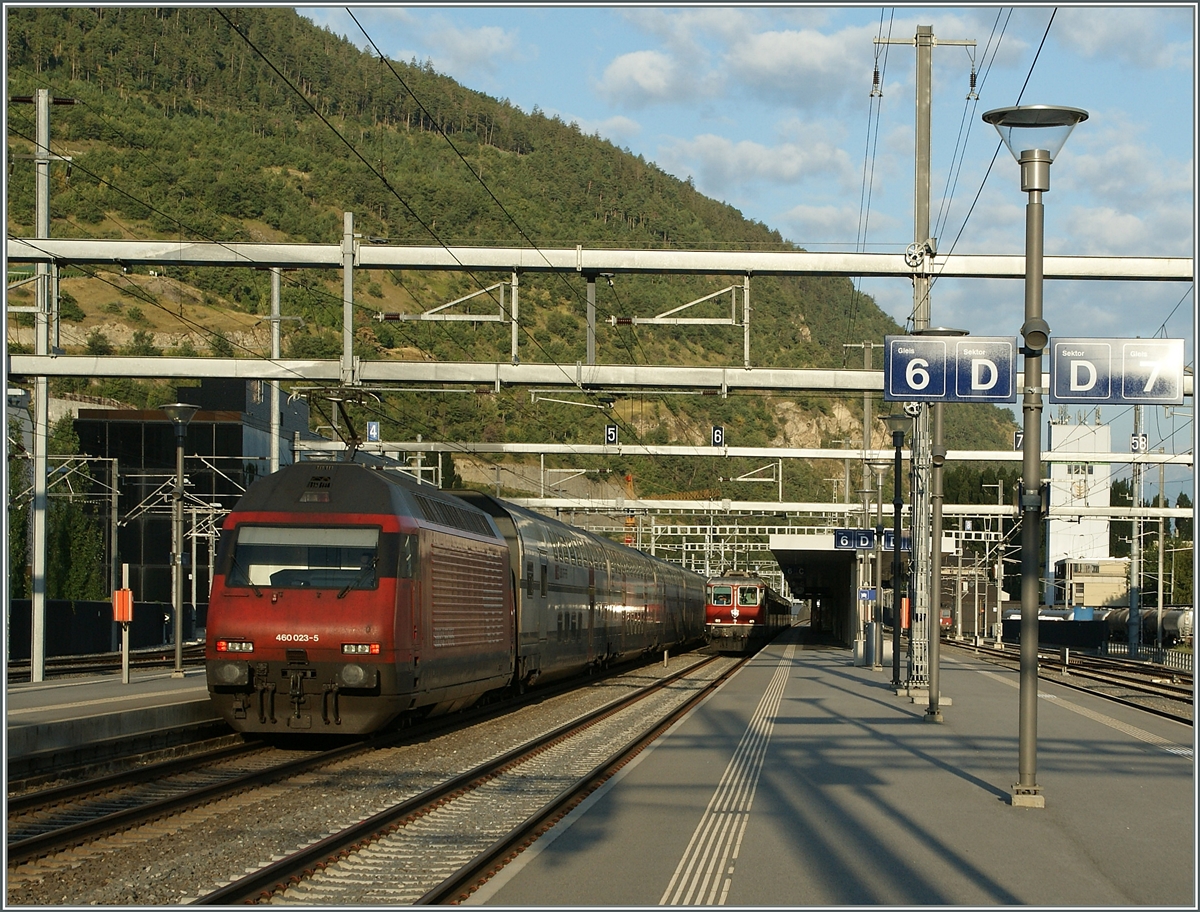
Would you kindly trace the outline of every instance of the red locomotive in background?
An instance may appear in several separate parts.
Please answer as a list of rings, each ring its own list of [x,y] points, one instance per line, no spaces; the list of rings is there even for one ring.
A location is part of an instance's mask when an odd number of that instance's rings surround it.
[[[468,705],[489,691],[577,673],[618,659],[700,639],[702,632],[703,579],[681,568],[484,494],[450,495],[395,471],[347,463],[302,463],[289,466],[254,483],[223,523],[207,617],[206,662],[208,688],[214,705],[235,730],[259,733],[301,731],[360,734],[380,729],[404,712],[449,712]]]
[[[708,579],[706,586],[705,632],[708,643],[723,653],[742,653],[755,651],[792,623],[792,608],[790,603],[772,589],[760,578],[745,571],[727,571],[724,575]]]

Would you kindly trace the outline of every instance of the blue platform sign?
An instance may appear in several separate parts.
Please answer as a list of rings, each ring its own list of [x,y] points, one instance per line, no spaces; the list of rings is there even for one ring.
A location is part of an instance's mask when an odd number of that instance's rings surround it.
[[[380,421],[367,421],[367,438],[369,442],[379,442],[381,438],[380,433]]]
[[[884,356],[884,401],[1012,403],[1016,401],[1016,337],[886,336]]]
[[[834,529],[834,545],[836,550],[872,550],[875,546],[875,529]]]
[[[894,551],[894,540],[895,542],[894,530],[889,529],[884,532],[882,548],[883,551]],[[911,552],[912,548],[911,541],[911,534],[906,535],[902,535],[901,544],[901,553],[906,551]]]
[[[1184,368],[1184,341],[1180,339],[1102,339],[1052,338],[1050,349],[1051,383],[1049,401],[1053,403],[1119,404],[1181,404],[1183,400]]]

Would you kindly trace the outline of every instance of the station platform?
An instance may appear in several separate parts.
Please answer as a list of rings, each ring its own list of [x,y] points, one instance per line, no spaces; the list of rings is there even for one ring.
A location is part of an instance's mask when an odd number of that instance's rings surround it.
[[[204,667],[186,667],[183,678],[173,678],[170,670],[131,670],[129,684],[122,684],[120,673],[48,679],[37,683],[8,683],[5,693],[6,731],[5,754],[9,782],[47,773],[85,761],[93,762],[139,750],[165,748],[201,737],[219,736],[230,731],[213,710],[208,698]]]
[[[805,644],[803,629],[793,627],[466,901],[511,907],[697,905],[761,906],[924,905],[1142,906],[1196,908],[1196,803],[1192,728],[1042,680],[1039,687],[1036,783],[1042,788],[1044,808],[1012,806],[1011,787],[1018,778],[1018,674],[966,653],[942,651],[943,723],[925,722],[926,699],[917,703],[890,688],[891,672],[855,666],[849,648]]]

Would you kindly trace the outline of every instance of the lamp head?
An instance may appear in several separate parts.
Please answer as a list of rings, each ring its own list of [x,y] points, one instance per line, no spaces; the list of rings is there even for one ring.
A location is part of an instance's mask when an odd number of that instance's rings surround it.
[[[893,438],[894,442],[898,433],[902,442],[904,434],[907,434],[912,424],[912,419],[908,416],[904,414],[897,414],[893,415],[881,416]]]
[[[178,402],[159,406],[160,410],[165,412],[175,426],[177,434],[181,435],[199,407],[196,405]]]
[[[945,327],[927,327],[920,329],[914,329],[912,334],[919,336],[942,337],[959,337],[969,335],[969,330]]]
[[[981,116],[984,121],[995,126],[1008,149],[1018,162],[1034,151],[1045,151],[1050,162],[1055,159],[1074,127],[1088,118],[1088,112],[1080,108],[1043,105],[1029,105],[994,109],[986,112]]]

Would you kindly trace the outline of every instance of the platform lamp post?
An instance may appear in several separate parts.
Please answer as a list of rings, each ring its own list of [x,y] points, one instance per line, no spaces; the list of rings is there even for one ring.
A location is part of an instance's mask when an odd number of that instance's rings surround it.
[[[890,466],[887,462],[874,462],[868,463],[875,474],[876,508],[875,539],[875,570],[873,579],[874,583],[875,599],[870,634],[872,644],[871,649],[874,656],[872,670],[882,670],[882,569],[883,565],[882,550],[884,532],[883,517],[883,475]]]
[[[892,588],[893,593],[892,686],[898,688],[902,686],[900,678],[901,601],[900,590],[902,538],[901,518],[903,501],[901,494],[902,490],[902,450],[905,436],[911,428],[914,419],[904,414],[882,416],[882,418],[891,433],[894,450],[894,493],[893,498],[894,524]]]
[[[200,406],[178,402],[160,406],[174,424],[175,434],[176,472],[175,485],[172,498],[173,508],[172,549],[173,579],[173,604],[174,618],[173,623],[175,655],[172,677],[183,677],[182,657],[183,609],[183,573],[182,558],[183,552],[184,444],[187,426]]]
[[[1036,778],[1038,611],[1040,600],[1040,531],[1042,503],[1042,485],[1040,425],[1043,403],[1042,352],[1048,341],[1050,329],[1042,314],[1044,235],[1044,208],[1041,195],[1049,190],[1049,167],[1075,126],[1088,118],[1088,113],[1079,108],[1033,105],[995,109],[982,114],[983,121],[994,125],[1021,168],[1021,189],[1028,193],[1026,225],[1024,321],[1021,331],[1025,344],[1022,349],[1024,374],[1021,512],[1021,614],[1019,700],[1019,780],[1012,788],[1012,807],[1045,807],[1045,800]]]

